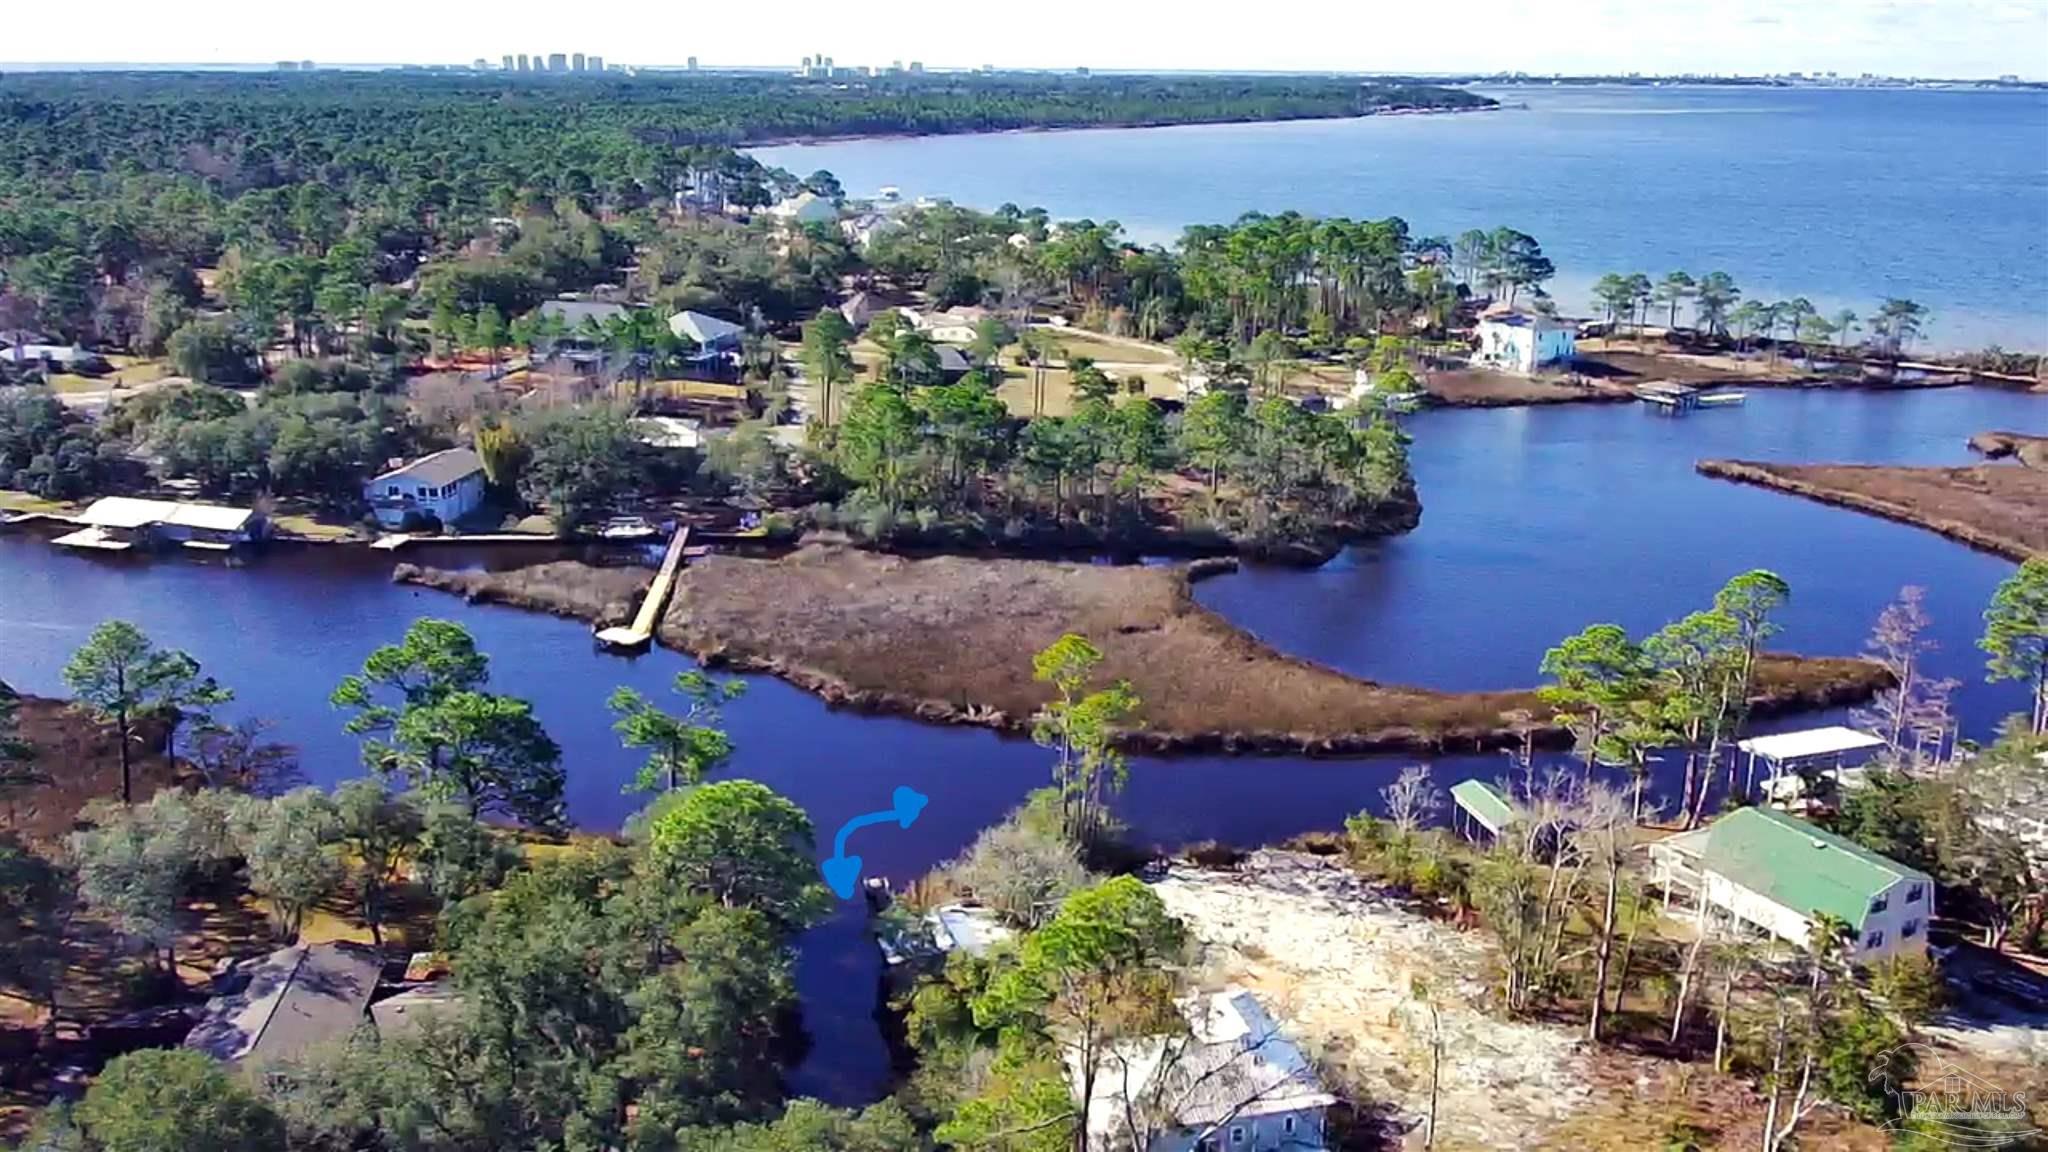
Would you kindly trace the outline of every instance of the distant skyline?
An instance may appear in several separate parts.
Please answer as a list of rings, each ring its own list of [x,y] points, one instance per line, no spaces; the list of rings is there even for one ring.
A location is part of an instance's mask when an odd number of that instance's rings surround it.
[[[756,29],[742,10],[722,9],[715,20],[696,18],[689,7],[643,0],[613,0],[601,20],[562,22],[559,7],[526,0],[502,0],[487,11],[441,0],[356,0],[341,19],[282,19],[268,0],[218,0],[177,8],[131,0],[42,8],[35,37],[12,40],[0,52],[18,64],[252,64],[307,58],[319,63],[461,64],[519,54],[584,53],[629,66],[680,66],[693,55],[706,67],[793,65],[804,55],[826,54],[845,67],[919,60],[934,68],[1068,68],[1383,72],[1680,73],[1754,74],[1804,72],[1959,78],[2048,78],[2048,0],[1725,0],[1695,7],[1624,0],[1466,0],[1456,4],[1377,0],[1269,0],[1254,11],[1219,4],[1113,3],[1043,0],[1027,8],[943,9],[944,19],[919,19],[914,8],[897,10],[902,19],[850,19],[843,3],[786,0]]]

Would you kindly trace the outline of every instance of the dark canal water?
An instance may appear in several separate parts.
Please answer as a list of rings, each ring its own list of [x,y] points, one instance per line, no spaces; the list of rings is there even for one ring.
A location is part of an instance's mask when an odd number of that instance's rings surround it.
[[[1257,569],[1201,584],[1204,601],[1281,648],[1366,676],[1453,689],[1529,685],[1544,648],[1590,621],[1611,620],[1643,632],[1704,603],[1727,577],[1755,565],[1778,569],[1794,586],[1781,646],[1816,653],[1853,653],[1877,611],[1906,582],[1926,585],[1941,647],[1935,668],[1967,680],[1958,702],[1969,733],[1981,736],[2022,703],[2017,689],[1984,686],[1974,642],[1983,603],[2012,565],[1915,529],[1693,474],[1692,460],[1709,456],[1927,464],[1966,462],[1965,437],[1991,427],[2048,433],[2048,400],[1991,391],[1955,390],[1903,395],[1752,394],[1747,408],[1666,419],[1630,406],[1426,413],[1410,419],[1426,515],[1414,534],[1355,552],[1315,573]],[[31,693],[60,694],[62,663],[102,619],[130,618],[161,643],[186,649],[239,694],[233,713],[274,720],[278,737],[299,746],[312,779],[329,784],[358,772],[357,750],[325,696],[374,646],[397,639],[413,619],[428,614],[462,621],[492,658],[495,687],[530,698],[567,754],[572,815],[586,827],[616,828],[640,801],[622,793],[633,759],[616,745],[602,701],[622,683],[659,697],[686,660],[661,651],[630,661],[594,653],[584,626],[390,584],[388,560],[356,552],[279,552],[239,571],[184,562],[110,563],[62,554],[33,537],[0,536],[0,677]],[[1046,776],[1046,756],[1026,741],[837,712],[779,681],[756,678],[728,716],[739,751],[732,771],[766,782],[806,807],[824,839],[848,817],[886,806],[891,788],[906,783],[932,798],[914,830],[867,829],[857,841],[870,873],[908,878],[951,856]],[[1136,763],[1120,808],[1140,838],[1166,844],[1213,838],[1250,844],[1326,827],[1371,804],[1407,758],[1328,761],[1194,758]],[[799,977],[814,1049],[797,1075],[796,1090],[851,1104],[875,1097],[887,1081],[886,1056],[872,1017],[878,965],[852,904],[804,939]],[[1441,782],[1499,773],[1499,760],[1477,757],[1439,763]]]

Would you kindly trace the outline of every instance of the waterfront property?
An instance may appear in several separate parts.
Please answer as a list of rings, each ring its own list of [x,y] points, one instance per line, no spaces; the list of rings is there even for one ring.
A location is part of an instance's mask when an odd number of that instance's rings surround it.
[[[54,542],[65,547],[122,553],[138,546],[149,547],[175,544],[192,550],[223,551],[261,539],[268,531],[267,517],[254,509],[109,496],[94,502],[76,520],[83,526],[77,531],[59,538]]]
[[[1317,1152],[1324,1148],[1324,1114],[1337,1100],[1326,1091],[1299,1047],[1283,1033],[1251,992],[1232,986],[1212,994],[1198,994],[1180,1004],[1190,1030],[1186,1036],[1158,1036],[1116,1045],[1101,1059],[1084,1112],[1093,1147],[1126,1148],[1149,1136],[1141,1152]],[[1078,1063],[1070,1057],[1067,1072],[1071,1091],[1078,1097],[1083,1081]],[[1145,1131],[1132,1132],[1134,1115]]]
[[[1924,951],[1935,899],[1932,878],[1781,811],[1742,807],[1702,829],[1666,838],[1651,845],[1652,881],[1664,888],[1667,911],[1674,895],[1690,901],[1695,922],[1703,926],[1716,916],[1804,948],[1816,914],[1829,914],[1845,922],[1853,934],[1848,955],[1859,962]]]
[[[1478,840],[1482,831],[1487,839],[1498,838],[1513,820],[1512,805],[1499,789],[1478,779],[1460,781],[1450,789],[1453,806],[1453,824],[1459,834],[1469,839]]]
[[[1480,319],[1476,332],[1479,346],[1472,359],[1474,365],[1527,375],[1548,367],[1568,366],[1574,358],[1576,350],[1576,327],[1572,322],[1548,316],[1516,311],[1491,311]]]
[[[839,211],[835,202],[809,191],[804,191],[795,196],[779,202],[769,209],[769,214],[783,227],[798,228],[813,224],[830,224],[838,219]]]
[[[364,495],[380,525],[397,528],[430,519],[444,526],[454,524],[478,508],[485,497],[486,481],[479,456],[467,447],[443,450],[380,474],[366,485]]]
[[[374,949],[349,942],[292,946],[243,963],[224,977],[222,991],[207,1003],[202,1018],[186,1038],[185,1046],[226,1062],[261,1067],[299,1058],[318,1048],[343,1039],[363,1023],[383,965]]]
[[[1747,758],[1745,794],[1754,794],[1759,764],[1768,771],[1763,786],[1765,795],[1774,801],[1792,801],[1804,797],[1807,781],[1824,779],[1852,786],[1856,778],[1852,769],[1884,747],[1883,739],[1842,725],[1825,727],[1754,737],[1737,742],[1737,750]]]
[[[956,952],[977,959],[986,957],[993,948],[1012,939],[1014,934],[993,910],[980,906],[954,903],[934,908],[919,916],[906,917],[888,910],[886,888],[879,879],[871,879],[866,890],[870,906],[878,912],[875,930],[877,945],[891,977],[943,964],[946,958]]]

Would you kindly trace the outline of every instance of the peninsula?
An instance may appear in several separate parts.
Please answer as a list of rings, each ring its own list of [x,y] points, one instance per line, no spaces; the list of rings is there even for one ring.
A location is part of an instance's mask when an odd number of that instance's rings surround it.
[[[1988,433],[1972,439],[1972,445],[1995,460],[2009,455],[2013,460],[1960,467],[1908,467],[1842,464],[1791,465],[1737,460],[1703,460],[1695,466],[1702,475],[1764,487],[1922,527],[1981,550],[2019,561],[2048,552],[2048,469],[2040,466],[2048,439],[2009,433]]]
[[[1128,680],[1144,704],[1125,746],[1139,751],[1340,754],[1476,750],[1519,745],[1526,733],[1547,746],[1569,742],[1564,733],[1535,718],[1551,714],[1532,691],[1451,693],[1363,680],[1277,651],[1195,602],[1191,581],[1233,566],[1228,560],[1165,568],[958,557],[913,559],[833,544],[813,544],[771,561],[712,554],[685,568],[657,635],[661,643],[714,665],[772,673],[837,705],[1024,733],[1049,691],[1032,678],[1032,655],[1070,631],[1087,636],[1105,652],[1104,677]],[[396,580],[602,624],[624,619],[647,584],[647,573],[564,562],[496,573],[398,566]],[[1885,685],[1885,672],[1864,660],[1767,657],[1754,706],[1762,714],[1860,703]]]

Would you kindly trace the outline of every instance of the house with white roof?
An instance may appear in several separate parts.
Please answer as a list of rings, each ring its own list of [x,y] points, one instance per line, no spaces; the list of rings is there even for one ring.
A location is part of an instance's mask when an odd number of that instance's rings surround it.
[[[1716,917],[1804,948],[1816,915],[1825,913],[1846,922],[1853,934],[1848,956],[1860,964],[1895,955],[1924,953],[1936,892],[1931,877],[1781,811],[1751,807],[1734,810],[1707,827],[1660,840],[1650,846],[1652,881],[1664,888],[1667,911],[1674,894],[1692,902],[1696,923]]]
[[[705,313],[686,310],[671,316],[668,322],[671,331],[678,337],[690,340],[699,348],[701,354],[730,352],[739,350],[745,330],[743,326]]]
[[[1569,365],[1575,357],[1576,326],[1571,322],[1553,317],[1517,311],[1499,311],[1482,315],[1475,334],[1479,345],[1472,358],[1473,365],[1529,376],[1546,367]]]
[[[1338,1100],[1324,1088],[1303,1052],[1279,1027],[1252,993],[1237,986],[1213,993],[1199,994],[1180,1003],[1189,1031],[1184,1035],[1152,1037],[1116,1046],[1101,1059],[1085,1109],[1091,1147],[1156,1152],[1320,1152],[1324,1148],[1325,1114]],[[1070,1054],[1066,1071],[1071,1089],[1078,1098],[1084,1084],[1079,1061]]]
[[[62,546],[111,552],[126,551],[139,545],[174,544],[201,551],[223,551],[261,539],[268,531],[267,517],[255,509],[124,497],[108,497],[95,501],[77,519],[81,529],[53,541]]]
[[[933,341],[948,343],[969,344],[975,341],[981,321],[989,314],[987,309],[976,306],[962,306],[943,310],[922,311],[904,306],[898,310],[915,329]]]
[[[1759,767],[1765,772],[1763,794],[1773,802],[1795,803],[1806,798],[1808,780],[1830,779],[1840,787],[1854,788],[1860,784],[1860,766],[1887,746],[1883,739],[1846,726],[1828,726],[1753,737],[1737,742],[1737,752],[1747,758],[1745,793],[1754,794]]]
[[[379,474],[366,485],[363,494],[378,522],[386,527],[403,528],[409,520],[417,522],[430,518],[445,526],[457,523],[482,504],[487,485],[481,460],[473,449],[465,447],[443,450]]]
[[[769,214],[784,226],[799,228],[811,224],[831,224],[839,218],[839,208],[833,201],[806,190],[793,197],[780,201],[769,209]]]

